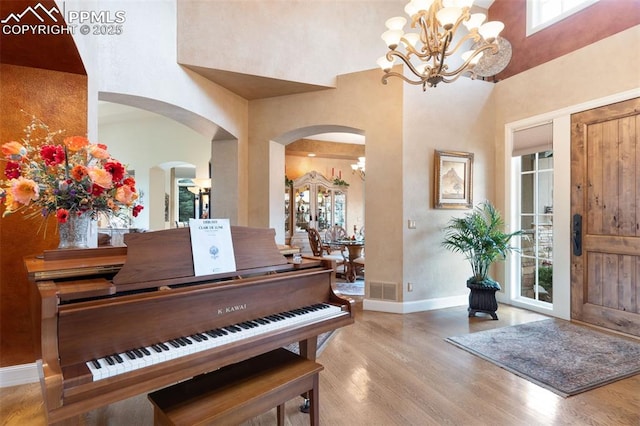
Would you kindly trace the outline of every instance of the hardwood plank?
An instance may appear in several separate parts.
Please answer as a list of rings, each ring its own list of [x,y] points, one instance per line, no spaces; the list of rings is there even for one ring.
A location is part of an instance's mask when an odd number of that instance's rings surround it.
[[[445,337],[543,319],[543,315],[504,305],[499,308],[500,320],[494,322],[483,317],[467,318],[466,306],[402,315],[357,310],[355,324],[338,330],[317,360],[326,368],[320,375],[320,423],[326,425],[459,425],[466,424],[507,426],[518,425],[552,425],[597,424],[637,426],[640,421],[640,374],[569,398],[563,398],[443,341]],[[33,384],[0,389],[0,424],[8,426],[21,425],[39,426],[45,424],[39,385]],[[81,425],[153,425],[152,409],[144,394],[85,414],[76,421]],[[302,399],[296,398],[285,405],[285,424],[292,426],[308,425],[309,417],[297,410]],[[242,425],[259,426],[275,424],[276,411],[272,410]]]

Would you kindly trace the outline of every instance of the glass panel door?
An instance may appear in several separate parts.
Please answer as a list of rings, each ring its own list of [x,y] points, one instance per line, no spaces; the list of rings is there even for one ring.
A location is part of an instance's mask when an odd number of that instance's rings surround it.
[[[331,193],[330,189],[323,185],[317,183],[317,229],[323,236],[325,231],[331,226],[332,211],[332,204]]]
[[[340,190],[334,190],[334,218],[333,223],[346,229],[346,193]]]
[[[520,157],[521,161],[520,184],[520,226],[525,233],[521,243],[520,264],[520,296],[538,301],[552,303],[553,298],[553,151],[545,151]]]
[[[307,184],[295,189],[294,199],[295,203],[295,222],[294,227],[295,231],[306,231],[311,226],[310,222],[312,221],[311,212],[310,185]]]

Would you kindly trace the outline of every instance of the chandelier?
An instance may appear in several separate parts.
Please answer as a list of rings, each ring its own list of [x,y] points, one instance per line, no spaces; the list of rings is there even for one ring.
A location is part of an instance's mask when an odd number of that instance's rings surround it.
[[[389,77],[398,77],[411,84],[422,85],[424,91],[427,87],[434,87],[441,82],[449,83],[468,73],[473,79],[477,76],[488,77],[496,74],[506,67],[511,57],[511,46],[505,39],[498,36],[504,27],[504,23],[497,21],[485,22],[486,14],[470,12],[474,0],[411,0],[404,8],[411,20],[411,28],[417,28],[418,32],[409,32],[405,33],[403,29],[408,20],[403,17],[392,17],[385,22],[388,30],[381,35],[389,49],[386,55],[378,59],[377,63],[385,73],[381,81],[386,84]],[[406,65],[413,75],[409,77],[391,70],[395,63],[397,57]],[[451,56],[460,50],[464,45],[468,50],[460,54],[462,63],[452,70],[446,62],[451,60]],[[454,40],[461,23],[468,30],[466,34]]]
[[[351,165],[352,170],[352,174],[359,174],[360,177],[363,181],[365,178],[365,157],[358,157],[358,162]]]

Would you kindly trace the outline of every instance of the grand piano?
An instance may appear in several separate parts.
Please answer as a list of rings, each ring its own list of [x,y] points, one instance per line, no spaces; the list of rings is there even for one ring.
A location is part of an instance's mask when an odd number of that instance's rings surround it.
[[[38,287],[41,315],[41,359],[38,364],[48,423],[59,423],[93,409],[179,382],[293,343],[299,343],[300,355],[315,360],[318,335],[354,323],[353,300],[341,297],[331,289],[335,279],[334,264],[323,260],[306,258],[298,265],[288,261],[275,244],[275,232],[270,229],[231,226],[236,272],[194,277],[189,228],[125,235],[126,247],[45,251],[44,255],[25,258],[25,264],[30,278]]]

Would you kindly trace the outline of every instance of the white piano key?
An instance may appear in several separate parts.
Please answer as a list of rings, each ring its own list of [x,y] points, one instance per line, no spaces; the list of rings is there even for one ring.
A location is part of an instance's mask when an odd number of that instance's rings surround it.
[[[95,366],[93,360],[86,363],[95,381],[143,368],[221,346],[272,331],[305,324],[339,315],[343,312],[340,307],[327,304],[318,304],[312,306],[272,315],[251,321],[260,325],[244,328],[236,324],[220,328],[226,331],[224,335],[215,337],[215,330],[208,330],[201,333],[207,337],[206,339],[199,338],[200,342],[194,336],[186,336],[173,339],[174,343],[182,341],[177,347],[170,341],[160,343],[167,348],[158,354],[151,345],[144,348],[149,354],[144,353],[142,348],[134,348],[128,351],[135,355],[133,360],[126,352],[117,354],[122,358],[122,362],[115,362],[112,366],[105,357],[97,360],[101,368]],[[187,338],[191,343],[185,343]]]

